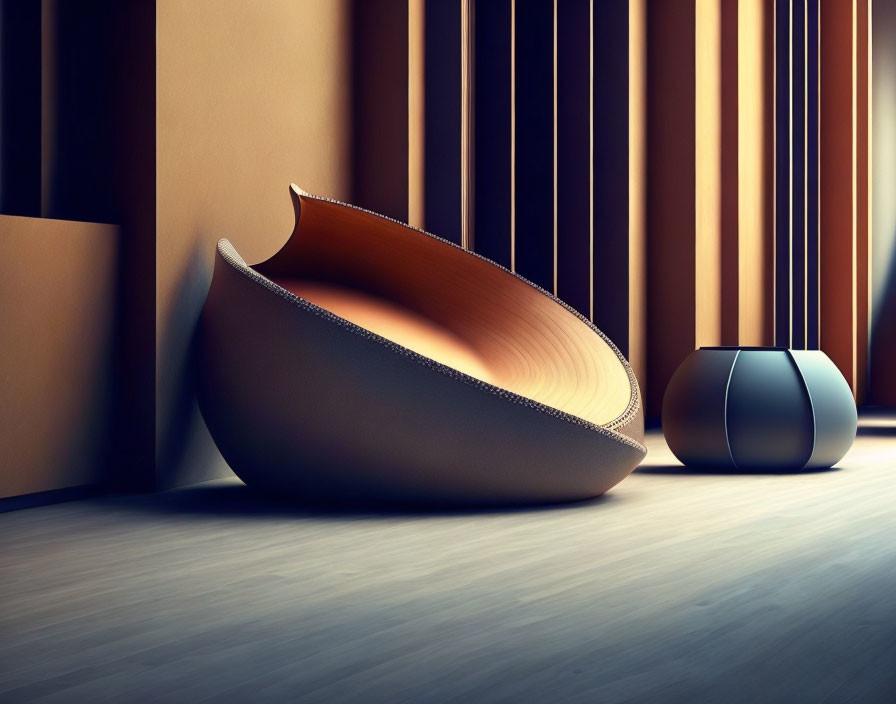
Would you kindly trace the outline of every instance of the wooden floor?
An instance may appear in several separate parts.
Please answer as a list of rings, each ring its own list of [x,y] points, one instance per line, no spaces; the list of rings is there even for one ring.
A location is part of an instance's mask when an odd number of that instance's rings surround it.
[[[645,465],[602,500],[560,508],[495,512],[425,513],[333,512],[271,504],[230,480],[163,494],[93,499],[0,515],[0,701],[93,702],[293,701],[326,702],[896,702],[896,421],[864,421],[861,438],[837,470],[812,474],[736,475],[688,473],[676,465],[655,433]]]

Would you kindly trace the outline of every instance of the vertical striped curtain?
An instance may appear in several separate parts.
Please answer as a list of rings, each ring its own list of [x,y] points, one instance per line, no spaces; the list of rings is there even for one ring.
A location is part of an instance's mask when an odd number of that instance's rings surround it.
[[[478,252],[534,281],[595,321],[631,360],[645,395],[648,413],[657,414],[668,379],[689,351],[700,345],[770,345],[825,349],[863,400],[869,339],[870,117],[870,0],[380,0],[364,0],[357,41],[355,103],[357,122],[355,198],[360,204],[414,224]]]

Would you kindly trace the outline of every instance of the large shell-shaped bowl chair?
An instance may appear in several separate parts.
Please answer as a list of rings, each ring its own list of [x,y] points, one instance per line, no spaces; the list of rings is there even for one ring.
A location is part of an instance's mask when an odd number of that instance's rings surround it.
[[[292,186],[297,226],[281,250],[260,264],[248,266],[227,240],[219,241],[213,279],[198,329],[199,403],[210,432],[231,469],[249,486],[323,500],[466,504],[543,503],[584,499],[602,494],[626,477],[645,456],[640,395],[632,370],[617,348],[591,323],[542,289],[488,260],[427,233],[362,209],[308,194]]]

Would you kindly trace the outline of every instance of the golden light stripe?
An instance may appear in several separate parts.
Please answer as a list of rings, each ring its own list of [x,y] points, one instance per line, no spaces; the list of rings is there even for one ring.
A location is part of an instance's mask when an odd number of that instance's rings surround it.
[[[721,103],[721,6],[713,0],[697,0],[695,7],[695,41],[693,63],[695,74],[694,162],[694,235],[695,307],[694,346],[721,344],[721,294],[722,282],[721,259],[721,130],[722,126]]]
[[[772,144],[772,239],[772,304],[771,308],[772,320],[771,343],[777,346],[777,322],[778,312],[777,307],[778,290],[777,268],[778,270],[777,243],[779,234],[777,224],[778,196],[777,198],[778,178],[777,165],[778,161],[777,98],[778,93],[777,74],[777,65],[778,61],[777,42],[778,29],[777,22],[777,12],[773,4],[772,5],[772,77]]]
[[[408,7],[408,221],[410,225],[420,228],[425,228],[425,82],[425,0],[410,0]]]
[[[647,93],[646,72],[647,68],[646,31],[647,0],[632,0],[629,4],[629,91],[628,95],[629,167],[629,231],[628,294],[629,298],[628,357],[641,385],[642,393],[646,393],[647,371],[646,363],[647,341],[646,337],[647,317],[647,268],[646,263],[647,241],[646,221],[647,209],[647,197],[646,140],[647,136],[646,113]]]
[[[765,117],[767,55],[765,51],[765,28],[769,10],[762,0],[740,0],[737,9],[737,156],[737,178],[738,336],[738,345],[762,345],[768,342],[765,338],[767,301],[763,270],[765,266],[768,246],[765,234],[768,199],[766,188],[767,148],[769,138]]]
[[[516,187],[516,68],[516,41],[515,32],[516,0],[511,0],[511,35],[510,39],[511,51],[510,63],[511,69],[510,142],[510,201],[511,205],[510,220],[510,249],[511,271],[516,271]]]
[[[472,20],[470,4],[472,0],[461,0],[461,243],[462,247],[469,250],[473,245],[472,206],[472,152],[471,143],[472,119]]]

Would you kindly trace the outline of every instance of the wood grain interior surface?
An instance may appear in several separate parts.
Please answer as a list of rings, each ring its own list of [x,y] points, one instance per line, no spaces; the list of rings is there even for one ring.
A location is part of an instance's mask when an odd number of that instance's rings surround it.
[[[489,383],[602,426],[625,414],[632,400],[632,389],[627,369],[615,350],[579,317],[525,281],[479,257],[403,225],[371,213],[307,195],[293,189],[298,224],[292,237],[276,255],[254,268],[288,290],[341,317],[423,355]]]

